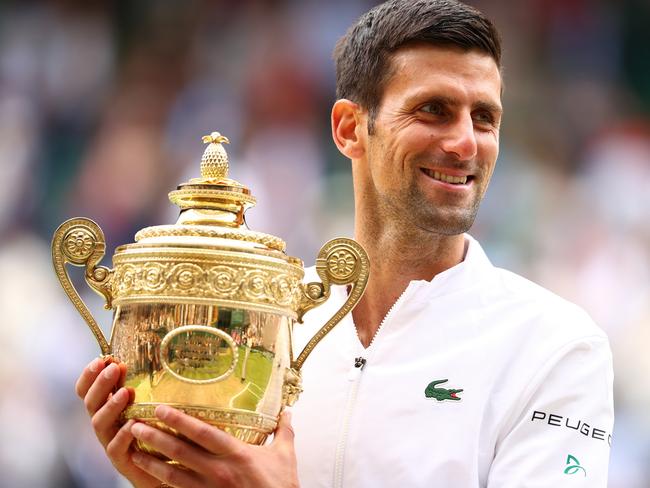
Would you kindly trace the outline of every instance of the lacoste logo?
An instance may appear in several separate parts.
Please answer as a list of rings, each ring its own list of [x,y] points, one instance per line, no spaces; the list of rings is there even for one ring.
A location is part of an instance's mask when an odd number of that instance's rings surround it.
[[[567,466],[564,470],[564,474],[570,475],[574,475],[581,470],[586,478],[586,470],[580,464],[577,458],[569,454],[566,461]]]
[[[448,379],[444,379],[432,381],[425,389],[425,394],[426,398],[434,398],[438,401],[448,400],[459,401],[462,399],[455,394],[462,392],[464,389],[454,389],[438,388],[437,385],[444,383],[448,381]]]

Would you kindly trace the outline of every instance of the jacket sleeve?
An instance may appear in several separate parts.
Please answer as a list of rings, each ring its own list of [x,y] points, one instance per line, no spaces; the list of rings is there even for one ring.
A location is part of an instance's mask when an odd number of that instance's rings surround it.
[[[516,405],[505,420],[497,441],[495,453],[487,484],[488,488],[527,488],[540,487],[607,488],[608,465],[614,419],[613,404],[613,374],[611,352],[607,339],[602,336],[593,336],[575,341],[561,348],[541,367]]]

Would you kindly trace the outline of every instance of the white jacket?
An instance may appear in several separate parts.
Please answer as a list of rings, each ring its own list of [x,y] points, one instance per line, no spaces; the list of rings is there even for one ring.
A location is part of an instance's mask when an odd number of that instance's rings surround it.
[[[581,309],[517,275],[493,266],[475,240],[468,236],[469,245],[465,261],[429,281],[413,281],[386,316],[371,345],[365,350],[359,340],[350,314],[323,339],[303,366],[304,391],[292,411],[301,488],[393,488],[442,487],[446,488],[605,487],[613,424],[612,365],[608,338]],[[329,301],[307,314],[305,323],[294,326],[295,355],[346,299],[345,287],[334,287]],[[355,366],[355,357],[366,359],[363,368]],[[312,270],[310,279],[317,280]]]

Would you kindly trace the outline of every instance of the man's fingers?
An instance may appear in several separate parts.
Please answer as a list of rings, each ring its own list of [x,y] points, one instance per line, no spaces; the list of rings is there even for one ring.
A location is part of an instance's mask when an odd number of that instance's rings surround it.
[[[291,413],[286,410],[281,414],[274,436],[272,444],[290,445],[293,450],[294,438],[295,437],[293,428],[291,424]]]
[[[118,384],[120,387],[124,385],[126,378],[127,371],[127,367],[125,363],[118,363],[118,364],[120,371],[120,375],[119,379]]]
[[[120,388],[92,417],[92,424],[96,434],[102,445],[107,446],[113,436],[117,428],[120,415],[128,404],[130,397],[130,392],[125,388]]]
[[[160,405],[155,409],[155,414],[157,418],[206,450],[219,456],[233,454],[240,452],[244,443],[223,431],[200,420],[183,413],[166,405]]]
[[[104,368],[97,376],[84,397],[84,402],[88,413],[92,416],[102,407],[118,383],[121,374],[119,366],[115,363],[111,363]]]
[[[131,444],[134,438],[131,432],[131,428],[135,422],[135,421],[131,419],[124,424],[106,446],[106,451],[110,459],[117,463],[128,461],[127,457],[129,454]]]
[[[199,487],[201,484],[201,480],[197,474],[182,468],[172,465],[166,463],[149,455],[137,451],[132,454],[132,462],[141,469],[169,486],[188,488]]]
[[[204,470],[209,461],[208,458],[209,454],[183,440],[143,423],[137,422],[131,426],[131,432],[135,438],[147,444],[169,458],[180,463],[191,470],[200,472]]]
[[[78,396],[83,399],[99,373],[103,370],[105,366],[104,361],[100,358],[95,358],[85,367],[77,381],[75,386],[75,390]]]

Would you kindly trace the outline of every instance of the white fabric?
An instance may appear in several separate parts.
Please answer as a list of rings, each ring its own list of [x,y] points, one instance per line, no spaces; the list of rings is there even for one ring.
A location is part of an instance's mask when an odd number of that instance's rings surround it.
[[[612,373],[611,355],[607,337],[581,309],[517,275],[492,266],[477,242],[468,236],[469,245],[465,260],[430,281],[412,281],[385,319],[372,344],[365,350],[359,341],[350,313],[316,348],[303,367],[304,391],[292,411],[301,488],[392,488],[442,487],[446,488],[605,487],[613,422]],[[333,287],[331,299],[306,315],[305,324],[294,325],[295,355],[346,299],[345,287]],[[431,381],[447,379],[439,388],[460,389],[460,401],[426,398],[425,389]],[[353,367],[357,356],[367,359],[363,369]],[[309,279],[318,280],[311,269]]]

